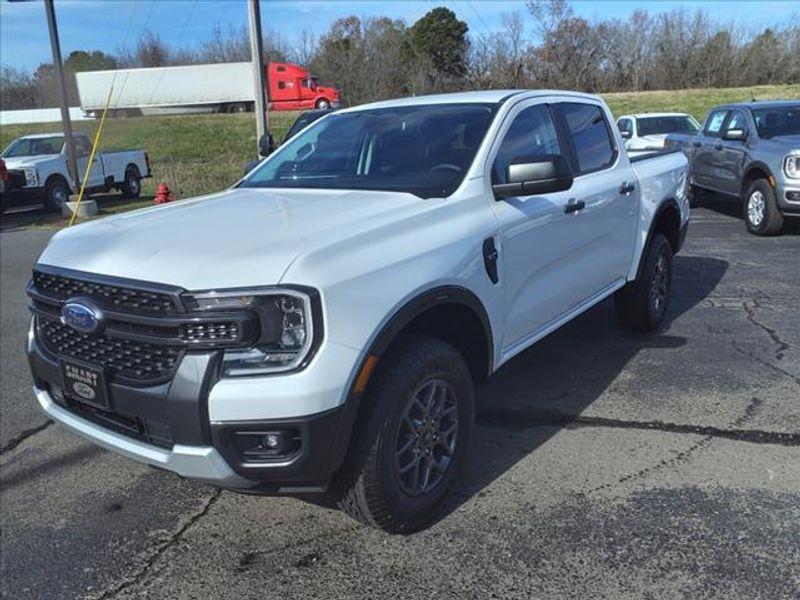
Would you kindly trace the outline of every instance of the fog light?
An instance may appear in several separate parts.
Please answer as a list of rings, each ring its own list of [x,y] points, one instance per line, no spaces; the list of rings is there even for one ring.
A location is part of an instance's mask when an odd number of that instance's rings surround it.
[[[301,445],[301,436],[298,429],[285,429],[272,431],[235,431],[235,443],[244,463],[271,461],[289,458],[299,452]]]
[[[261,445],[266,448],[272,450],[276,450],[280,448],[281,444],[281,439],[279,434],[275,433],[268,433],[262,437],[261,441]]]
[[[789,201],[796,202],[800,202],[800,191],[787,191],[786,194],[786,199]]]

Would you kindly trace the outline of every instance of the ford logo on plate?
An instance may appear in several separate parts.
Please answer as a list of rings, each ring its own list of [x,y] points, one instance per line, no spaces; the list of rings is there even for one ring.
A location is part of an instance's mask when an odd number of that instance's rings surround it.
[[[62,323],[79,332],[84,333],[96,333],[102,328],[103,322],[103,315],[99,308],[89,301],[80,299],[78,300],[70,300],[62,307]]]

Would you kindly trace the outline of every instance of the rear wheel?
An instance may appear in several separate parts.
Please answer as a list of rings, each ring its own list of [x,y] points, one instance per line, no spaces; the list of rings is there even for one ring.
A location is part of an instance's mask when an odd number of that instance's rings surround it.
[[[335,486],[339,493],[338,506],[350,516],[365,524],[391,532],[412,531],[432,520],[452,493],[469,444],[474,420],[473,384],[464,360],[454,347],[443,341],[421,337],[407,337],[398,341],[396,346],[385,356],[364,400],[366,404],[356,426],[351,449],[343,467],[336,477]]]
[[[330,109],[331,105],[329,101],[326,99],[319,99],[316,104],[316,108],[320,110],[326,110]]]
[[[70,191],[68,184],[62,177],[53,177],[47,181],[44,192],[44,198],[45,208],[49,211],[60,212],[65,204],[69,199]]]
[[[782,230],[784,223],[784,218],[779,209],[773,188],[766,179],[759,179],[752,183],[747,192],[744,201],[744,219],[748,230],[755,235],[764,236],[775,235]]]
[[[669,242],[663,234],[657,232],[651,240],[646,251],[638,278],[617,292],[615,296],[615,311],[621,323],[634,331],[645,332],[655,330],[663,323],[669,303],[671,291],[673,264],[673,254]]]
[[[138,169],[134,166],[130,166],[126,169],[125,178],[121,187],[123,197],[134,199],[139,197],[141,192],[141,177]]]

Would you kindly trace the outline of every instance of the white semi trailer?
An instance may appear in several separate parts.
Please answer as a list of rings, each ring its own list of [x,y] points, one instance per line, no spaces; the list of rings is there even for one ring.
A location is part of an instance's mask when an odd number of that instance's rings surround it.
[[[124,116],[196,112],[242,112],[253,109],[254,95],[252,67],[250,62],[228,63],[81,72],[76,75],[82,110],[88,116],[99,116],[105,106],[113,81],[113,90],[109,107],[111,116]]]

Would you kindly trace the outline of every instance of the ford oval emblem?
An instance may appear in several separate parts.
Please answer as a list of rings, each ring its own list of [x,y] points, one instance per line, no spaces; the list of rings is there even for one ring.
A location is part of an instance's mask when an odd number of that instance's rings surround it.
[[[92,303],[82,299],[72,300],[65,303],[62,309],[61,317],[62,323],[79,332],[88,334],[99,332],[103,324],[103,315],[99,308]]]

